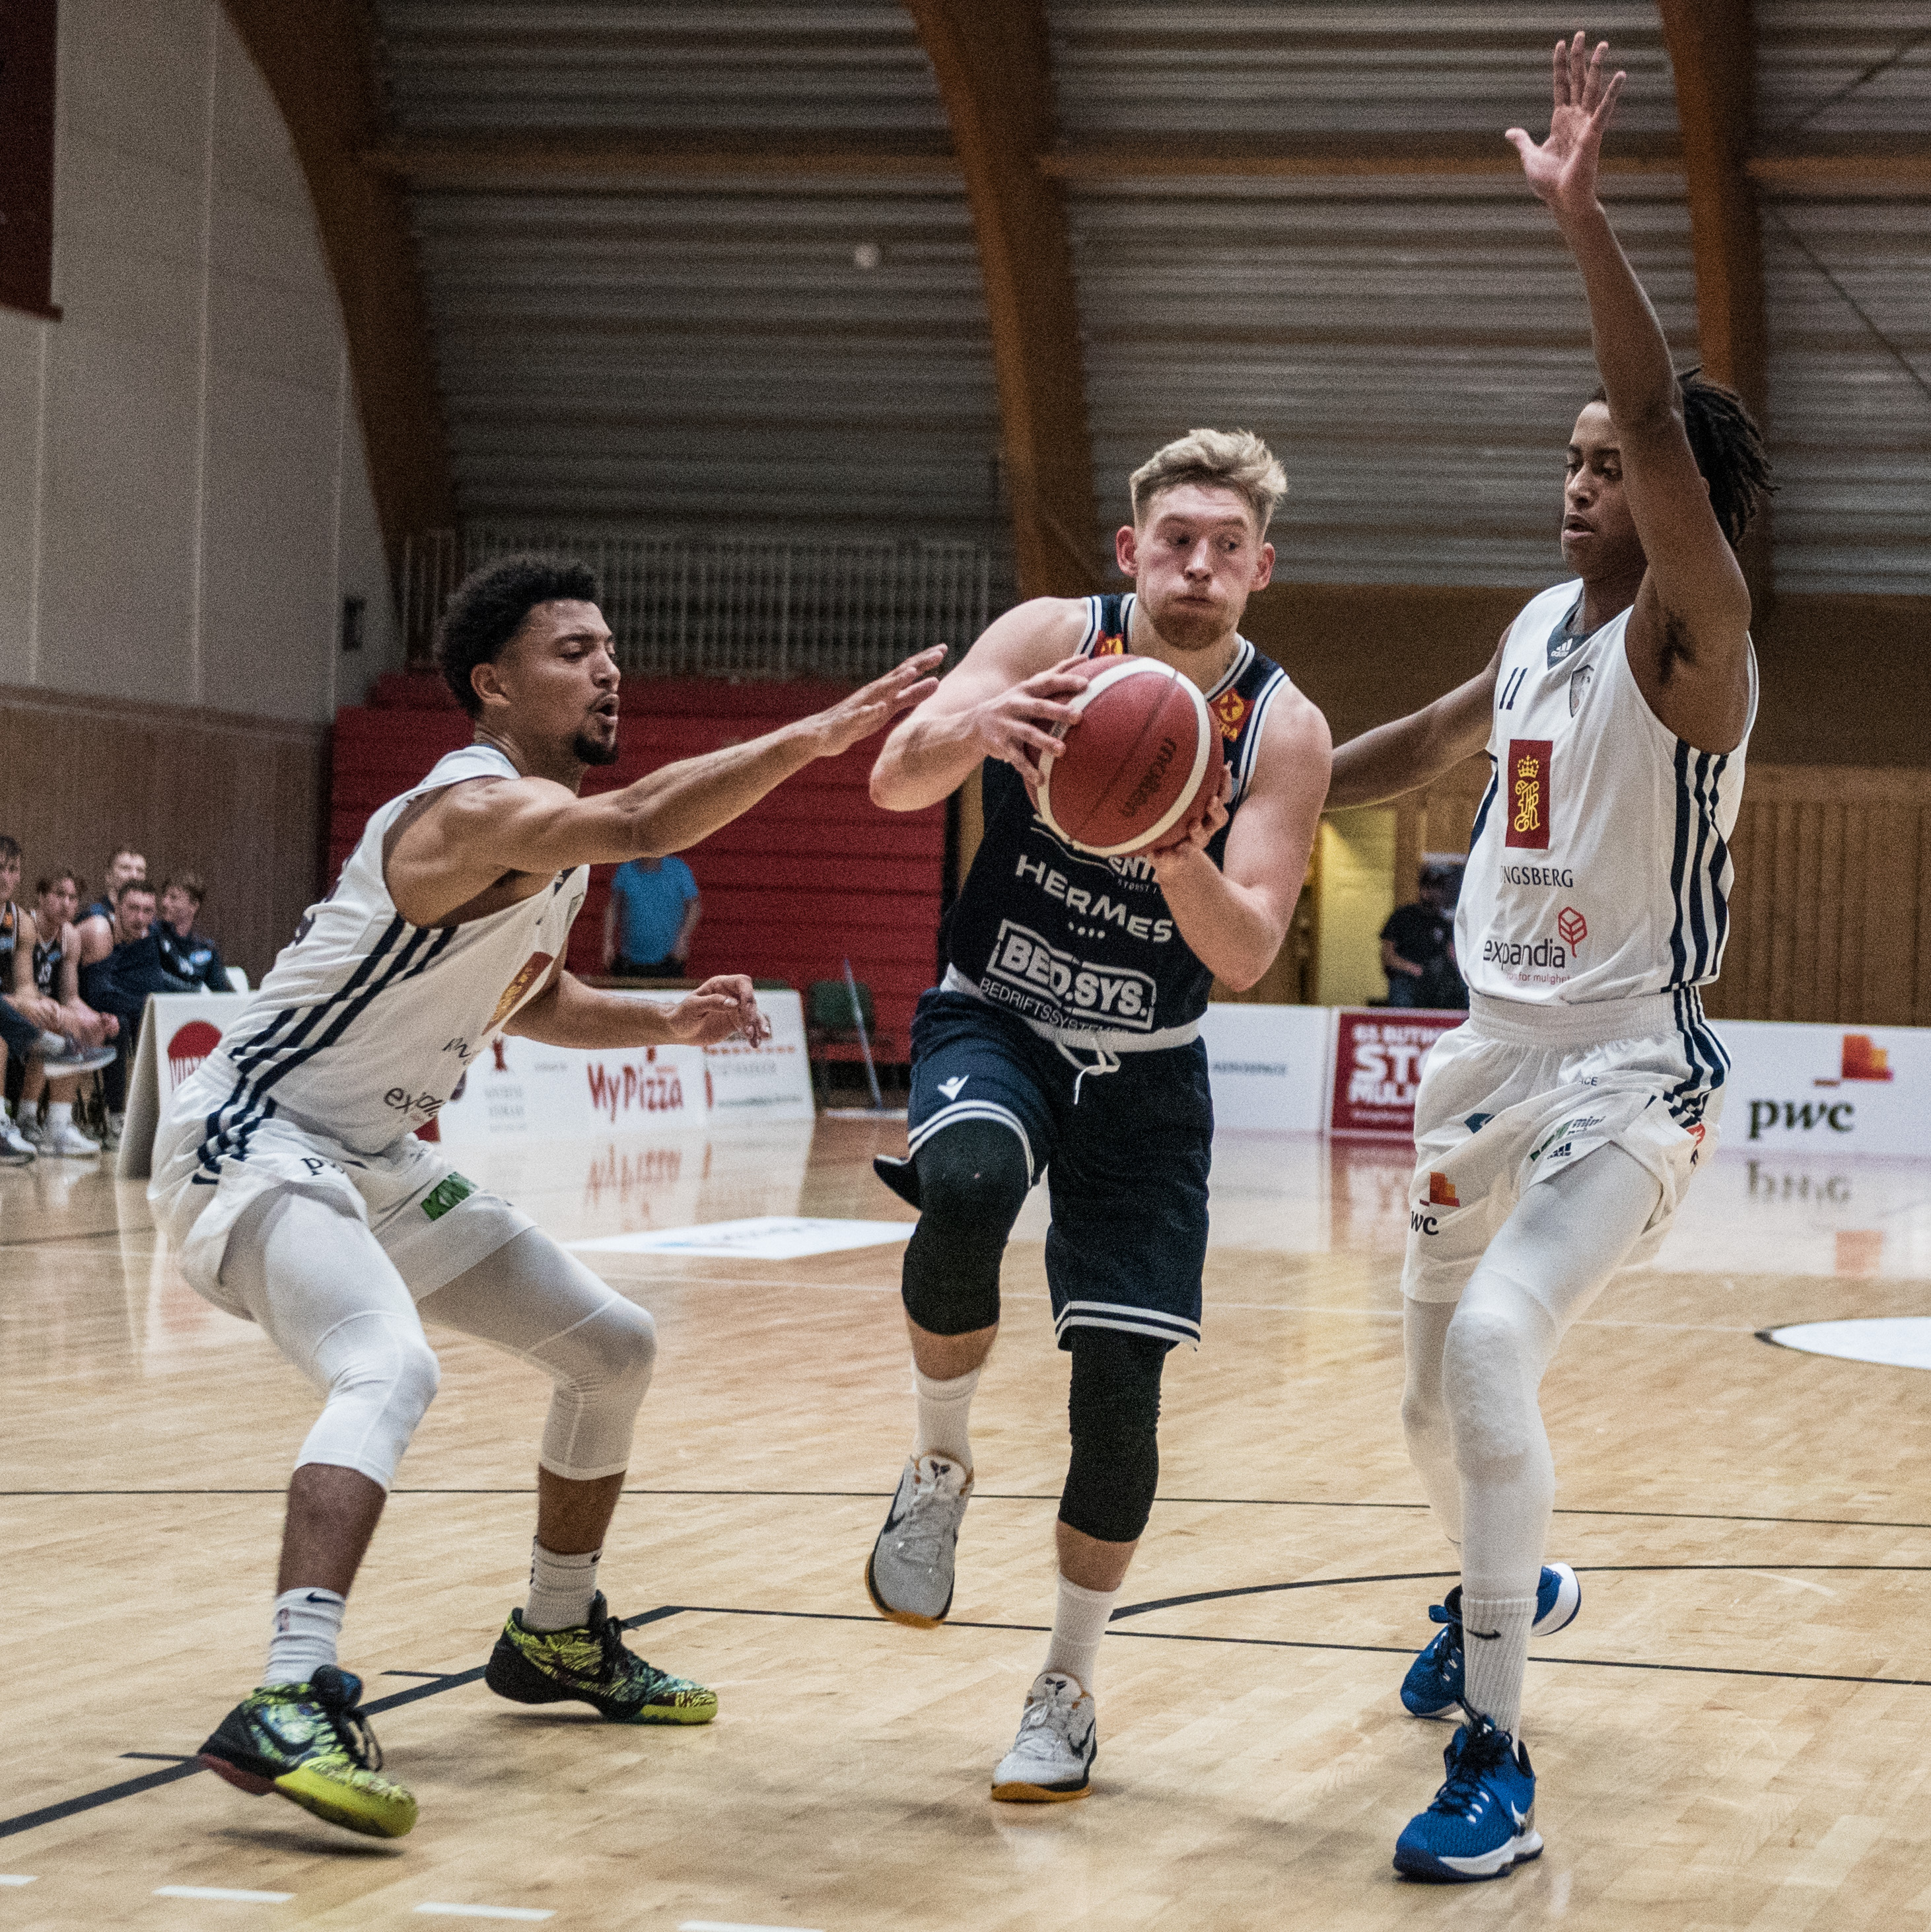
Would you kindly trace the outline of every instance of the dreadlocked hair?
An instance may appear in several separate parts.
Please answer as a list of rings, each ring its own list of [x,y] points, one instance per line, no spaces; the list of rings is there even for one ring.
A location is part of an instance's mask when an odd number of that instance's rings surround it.
[[[1760,429],[1737,392],[1703,376],[1697,364],[1682,372],[1677,378],[1687,433],[1697,469],[1709,484],[1711,506],[1731,547],[1735,550],[1759,509],[1777,488],[1771,479],[1771,465]],[[1607,403],[1606,389],[1599,386],[1591,400]]]

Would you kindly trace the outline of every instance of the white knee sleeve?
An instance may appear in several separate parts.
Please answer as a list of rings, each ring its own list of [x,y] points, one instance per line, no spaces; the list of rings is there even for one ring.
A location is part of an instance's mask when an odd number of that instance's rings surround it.
[[[1404,1435],[1412,1465],[1423,1480],[1435,1520],[1451,1544],[1459,1545],[1462,1537],[1460,1478],[1455,1464],[1451,1426],[1443,1389],[1443,1364],[1447,1331],[1455,1312],[1455,1304],[1405,1300],[1404,1304],[1405,1384],[1401,1406]]]
[[[317,1463],[352,1468],[387,1490],[415,1430],[437,1390],[440,1369],[424,1337],[409,1292],[364,1222],[328,1201],[292,1192],[267,1196],[240,1220],[228,1243],[220,1283],[327,1398],[322,1412],[304,1443],[297,1465]]]
[[[592,1480],[620,1474],[628,1467],[636,1414],[651,1380],[657,1350],[652,1316],[613,1290],[540,1231],[528,1229],[452,1282],[424,1299],[424,1316],[511,1351],[549,1373],[555,1385],[539,1458],[542,1467],[567,1480]]]
[[[325,1380],[328,1400],[297,1458],[297,1466],[318,1462],[355,1468],[387,1490],[415,1429],[438,1390],[440,1366],[413,1318],[406,1322],[387,1311],[349,1316],[321,1339],[314,1352],[315,1372]]]

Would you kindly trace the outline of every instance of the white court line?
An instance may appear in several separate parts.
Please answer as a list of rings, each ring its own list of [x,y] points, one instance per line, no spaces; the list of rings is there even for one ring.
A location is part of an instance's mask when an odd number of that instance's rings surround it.
[[[0,1886],[17,1887],[29,1885],[37,1881],[37,1876],[31,1875],[0,1874]]]
[[[705,1920],[693,1920],[680,1922],[677,1932],[811,1932],[811,1929],[759,1925],[731,1922],[717,1922]]]
[[[154,1896],[208,1901],[246,1903],[284,1903],[295,1897],[292,1892],[175,1886],[156,1888]]]
[[[1752,1570],[1746,1570],[1741,1573],[1764,1580],[1774,1581],[1824,1595],[1828,1598],[1837,1596],[1836,1592],[1821,1585],[1804,1580],[1774,1573]]]
[[[545,1921],[555,1914],[552,1910],[432,1902],[425,1902],[412,1908],[416,1913],[533,1922]]]

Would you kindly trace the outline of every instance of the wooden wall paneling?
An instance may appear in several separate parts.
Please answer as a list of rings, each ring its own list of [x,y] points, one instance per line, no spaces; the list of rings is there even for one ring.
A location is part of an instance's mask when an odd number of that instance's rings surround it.
[[[1914,1024],[1931,1025],[1931,800],[1917,809],[1916,875],[1915,945],[1912,961],[1912,1016]]]
[[[325,728],[181,707],[129,704],[0,686],[0,769],[7,780],[0,801],[0,826],[25,847],[25,892],[30,896],[34,878],[58,865],[73,866],[97,889],[112,846],[126,838],[142,850],[156,884],[170,871],[199,870],[209,887],[204,923],[227,958],[258,980],[316,894],[325,784]]]

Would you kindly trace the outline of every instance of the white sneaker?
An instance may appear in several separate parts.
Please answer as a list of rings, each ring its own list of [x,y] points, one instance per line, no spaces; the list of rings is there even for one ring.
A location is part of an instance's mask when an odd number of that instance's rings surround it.
[[[1042,1671],[1031,1687],[1013,1749],[1000,1761],[994,1774],[991,1795],[996,1801],[1026,1802],[1064,1802],[1084,1797],[1090,1790],[1090,1769],[1096,1756],[1096,1714],[1094,1700],[1075,1678],[1062,1672]]]
[[[43,1042],[50,1038],[58,1038],[60,1051],[43,1054],[40,1061],[43,1070],[50,1078],[75,1076],[97,1071],[112,1064],[117,1056],[117,1049],[112,1047],[86,1048],[70,1036],[59,1036],[42,1034]]]
[[[52,1156],[79,1158],[94,1157],[101,1152],[100,1144],[88,1136],[70,1120],[47,1131],[41,1144],[41,1150]]]
[[[18,1120],[16,1130],[24,1142],[37,1153],[43,1153],[48,1150],[48,1130],[36,1114],[30,1114]]]
[[[0,1166],[25,1166],[31,1163],[37,1158],[37,1150],[33,1144],[22,1137],[11,1117],[0,1114]]]
[[[955,1546],[960,1526],[973,1487],[973,1474],[957,1459],[928,1452],[910,1458],[866,1566],[865,1585],[875,1607],[886,1617],[922,1628],[936,1628],[948,1615],[953,1597]]]
[[[107,1151],[117,1151],[123,1140],[125,1114],[108,1113],[106,1117],[106,1123],[101,1144]]]

